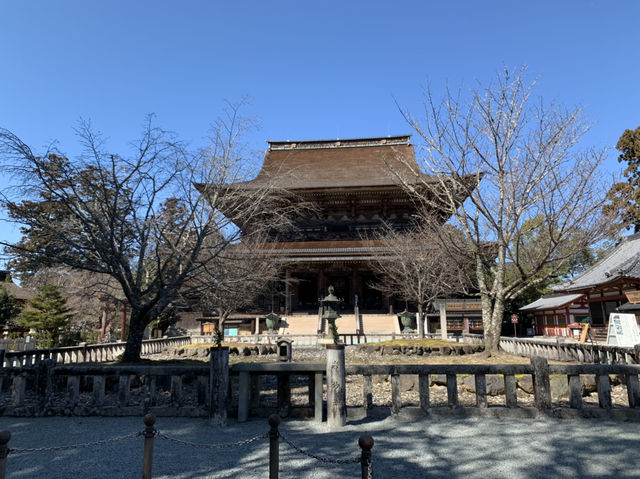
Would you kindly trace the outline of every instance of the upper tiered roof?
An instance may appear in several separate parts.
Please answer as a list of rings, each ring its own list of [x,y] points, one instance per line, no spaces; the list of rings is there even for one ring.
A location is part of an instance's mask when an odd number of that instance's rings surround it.
[[[261,170],[254,180],[235,184],[235,186],[248,188],[272,185],[290,190],[377,187],[394,186],[399,184],[398,176],[409,182],[431,182],[431,176],[419,172],[413,147],[410,143],[410,135],[399,136],[349,139],[298,141],[270,141]]]

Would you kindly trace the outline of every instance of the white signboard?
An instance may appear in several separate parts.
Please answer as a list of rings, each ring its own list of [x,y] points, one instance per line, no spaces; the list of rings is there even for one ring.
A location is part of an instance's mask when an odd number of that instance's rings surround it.
[[[637,344],[640,344],[640,333],[635,315],[631,314],[611,313],[609,320],[609,325],[607,337],[607,344],[624,347],[632,347]]]

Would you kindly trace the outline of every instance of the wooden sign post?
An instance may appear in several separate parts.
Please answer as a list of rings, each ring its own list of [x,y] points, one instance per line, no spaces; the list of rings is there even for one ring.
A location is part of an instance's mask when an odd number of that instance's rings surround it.
[[[585,343],[587,338],[590,326],[590,323],[583,323],[582,325],[582,329],[579,341],[579,343]]]

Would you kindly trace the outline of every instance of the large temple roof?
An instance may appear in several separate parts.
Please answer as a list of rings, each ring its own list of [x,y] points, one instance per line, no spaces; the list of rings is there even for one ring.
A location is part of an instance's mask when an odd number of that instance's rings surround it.
[[[266,153],[262,169],[254,180],[236,184],[233,186],[248,188],[272,185],[290,190],[339,188],[381,187],[399,185],[398,175],[410,182],[430,180],[430,176],[419,172],[413,147],[410,143],[410,135],[385,137],[339,140],[290,141],[269,141],[269,149]]]

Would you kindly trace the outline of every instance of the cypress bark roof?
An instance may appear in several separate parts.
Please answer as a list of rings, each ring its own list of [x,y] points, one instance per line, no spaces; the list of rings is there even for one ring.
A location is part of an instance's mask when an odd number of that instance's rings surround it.
[[[8,295],[12,296],[17,299],[23,301],[27,301],[31,299],[35,296],[34,292],[21,287],[14,283],[9,272],[5,270],[0,270],[0,287],[6,291]]]
[[[254,180],[234,184],[235,187],[248,188],[272,185],[292,190],[333,188],[394,186],[399,184],[397,174],[414,183],[419,178],[430,181],[430,176],[419,172],[413,147],[409,141],[410,136],[396,136],[360,139],[336,140],[293,141],[289,142],[270,141],[261,170]]]

